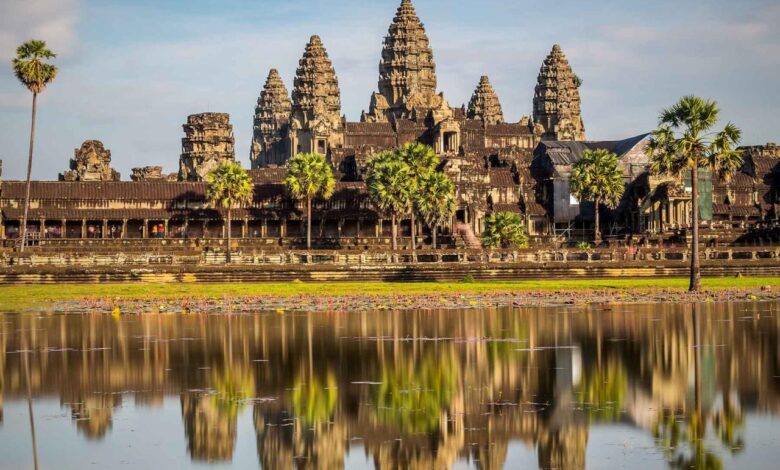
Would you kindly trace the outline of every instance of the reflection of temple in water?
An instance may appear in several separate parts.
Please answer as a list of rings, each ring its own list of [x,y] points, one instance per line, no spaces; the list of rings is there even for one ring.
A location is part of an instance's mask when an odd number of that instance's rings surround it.
[[[184,392],[181,397],[181,404],[184,429],[190,454],[194,460],[215,461],[228,461],[232,458],[236,437],[237,416],[233,415],[220,406],[219,402],[211,395],[199,392]]]
[[[105,316],[14,316],[0,326],[0,402],[26,397],[20,354],[23,334],[33,352],[30,356],[33,396],[56,396],[74,417],[74,426],[89,439],[110,437],[113,410],[123,402],[148,407],[162,406],[164,397],[179,397],[184,435],[193,460],[230,461],[235,451],[238,415],[253,412],[258,458],[263,468],[342,468],[349,451],[359,449],[384,468],[446,468],[466,459],[482,470],[505,466],[510,441],[535,449],[539,465],[545,468],[583,468],[590,428],[600,423],[619,422],[645,430],[660,442],[700,421],[705,431],[724,443],[721,449],[697,449],[695,441],[682,443],[667,453],[671,462],[690,450],[711,456],[744,446],[741,430],[746,410],[780,415],[780,359],[777,354],[780,319],[763,313],[768,304],[705,305],[697,317],[688,306],[631,306],[609,309],[381,313],[230,316],[136,316],[117,321]]]

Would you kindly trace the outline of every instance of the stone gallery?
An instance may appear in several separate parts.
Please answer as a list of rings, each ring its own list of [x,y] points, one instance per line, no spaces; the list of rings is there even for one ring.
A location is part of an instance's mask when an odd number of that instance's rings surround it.
[[[469,245],[483,229],[484,216],[497,210],[522,214],[533,243],[588,240],[593,236],[594,205],[570,196],[568,182],[572,166],[587,149],[606,149],[619,155],[626,187],[622,202],[613,210],[600,208],[605,239],[661,242],[685,238],[690,218],[690,179],[650,176],[645,150],[647,134],[616,141],[588,141],[581,115],[580,79],[573,71],[561,47],[556,44],[542,63],[533,95],[532,115],[509,123],[487,75],[475,80],[476,87],[467,107],[452,107],[437,86],[436,64],[426,32],[410,0],[403,0],[390,26],[380,55],[378,88],[358,122],[349,122],[342,114],[339,81],[320,36],[311,36],[300,60],[290,95],[277,70],[271,69],[255,107],[250,173],[256,186],[252,203],[233,212],[232,236],[282,246],[297,245],[305,234],[303,205],[288,196],[282,183],[289,158],[302,151],[326,154],[338,181],[332,199],[316,201],[313,216],[315,243],[319,246],[357,247],[390,245],[391,226],[370,202],[363,179],[367,163],[376,153],[416,141],[431,146],[441,158],[441,168],[456,184],[458,207],[450,223],[440,227],[439,238],[453,246]],[[32,240],[48,238],[219,238],[225,234],[223,214],[205,204],[206,175],[221,163],[235,161],[234,138],[229,114],[205,113],[187,117],[178,172],[166,175],[159,166],[132,169],[131,181],[120,181],[120,175],[111,168],[111,152],[97,139],[84,142],[58,181],[33,181],[27,230]],[[703,237],[724,242],[772,235],[763,228],[776,218],[780,149],[773,144],[744,148],[744,167],[730,182],[701,174]],[[11,239],[19,237],[25,194],[25,182],[0,180],[0,238]],[[410,219],[401,222],[402,247],[410,248]],[[426,236],[417,238],[421,247],[431,242]],[[422,224],[417,232],[430,235]]]

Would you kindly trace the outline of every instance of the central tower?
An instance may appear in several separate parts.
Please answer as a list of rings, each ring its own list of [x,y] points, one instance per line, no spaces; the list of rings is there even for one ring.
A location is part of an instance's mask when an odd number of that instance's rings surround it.
[[[373,93],[369,114],[366,119],[372,121],[386,121],[392,116],[396,118],[412,118],[415,109],[434,109],[440,107],[442,99],[436,92],[437,82],[433,55],[424,26],[417,15],[411,0],[402,0],[383,43],[382,57],[379,66],[378,93]]]

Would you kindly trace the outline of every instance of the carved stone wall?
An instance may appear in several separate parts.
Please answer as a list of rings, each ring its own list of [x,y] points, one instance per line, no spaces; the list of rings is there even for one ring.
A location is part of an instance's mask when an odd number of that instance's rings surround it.
[[[204,181],[209,172],[223,163],[235,161],[234,145],[235,141],[229,115],[225,113],[203,113],[189,116],[186,124],[183,125],[185,136],[182,140],[182,151],[178,179],[184,181]]]
[[[121,175],[110,167],[111,158],[111,152],[105,148],[103,143],[98,140],[88,140],[81,144],[80,148],[74,150],[74,158],[70,160],[70,170],[60,174],[59,179],[63,181],[118,181]]]
[[[503,112],[498,98],[487,76],[482,76],[478,85],[473,94],[468,107],[467,117],[470,119],[479,119],[488,124],[498,124],[504,122]]]
[[[139,182],[139,181],[162,180],[167,179],[162,173],[162,166],[146,166],[144,167],[140,167],[132,168],[131,179],[133,181]]]
[[[258,168],[270,165],[277,165],[284,164],[287,158],[287,146],[285,140],[288,125],[292,108],[291,101],[287,90],[277,70],[272,68],[258,99],[255,111],[253,139],[250,158],[253,168]]]
[[[533,120],[545,129],[545,140],[574,140],[579,141],[586,140],[584,125],[581,116],[581,106],[579,90],[580,82],[574,73],[560,46],[556,44],[545,60],[539,73],[533,101]]]

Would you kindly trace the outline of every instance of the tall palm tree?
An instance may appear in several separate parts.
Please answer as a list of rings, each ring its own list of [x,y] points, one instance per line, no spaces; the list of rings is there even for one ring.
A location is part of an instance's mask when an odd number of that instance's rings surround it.
[[[601,237],[599,219],[599,209],[601,204],[614,209],[622,198],[625,186],[617,155],[607,150],[584,150],[582,158],[573,165],[572,172],[569,183],[571,193],[580,201],[584,200],[593,201],[595,209],[595,230],[594,239],[597,246],[601,242]]]
[[[52,59],[57,56],[46,47],[46,42],[39,40],[29,40],[17,48],[16,55],[12,62],[15,75],[20,82],[33,94],[32,103],[32,113],[28,160],[25,195],[25,202],[22,221],[21,234],[21,245],[20,250],[24,251],[27,233],[27,221],[29,206],[32,166],[34,145],[37,104],[37,96],[45,90],[46,86],[54,80],[58,70],[56,66],[46,63],[46,60]]]
[[[314,153],[302,153],[297,155],[290,160],[289,169],[284,181],[288,191],[295,199],[305,199],[307,215],[307,249],[311,249],[312,201],[316,196],[326,199],[331,197],[335,188],[335,180],[332,169],[325,156]]]
[[[397,154],[411,169],[416,184],[419,186],[421,180],[436,170],[439,160],[433,148],[427,145],[416,143],[409,143],[398,149]],[[412,249],[416,250],[416,229],[415,210],[410,211],[411,223],[411,233]]]
[[[699,255],[699,169],[704,168],[718,174],[721,179],[728,180],[741,166],[743,162],[741,151],[735,148],[741,139],[741,130],[730,122],[719,132],[711,131],[719,120],[719,107],[716,102],[693,96],[686,96],[671,107],[663,110],[659,118],[659,128],[652,133],[647,152],[651,160],[651,172],[658,174],[668,174],[677,176],[689,171],[691,175],[692,189],[691,198],[692,202],[691,223],[693,231],[691,253],[690,291],[695,292],[701,290]]]
[[[436,172],[432,172],[420,179],[418,189],[414,196],[414,202],[415,208],[419,215],[430,228],[432,235],[433,248],[437,249],[437,236],[438,226],[446,222],[454,213],[456,208],[455,193],[455,186],[449,177],[442,173]]]
[[[397,217],[411,213],[413,206],[413,196],[415,189],[415,180],[413,172],[409,166],[401,159],[396,151],[386,151],[379,154],[369,161],[366,180],[369,196],[374,204],[382,213],[391,215],[392,221],[392,249],[397,250]]]
[[[251,201],[254,189],[252,180],[248,173],[237,163],[225,163],[212,170],[207,177],[207,187],[206,196],[208,201],[216,207],[221,207],[227,210],[226,230],[227,248],[226,262],[231,263],[231,235],[232,209]]]

